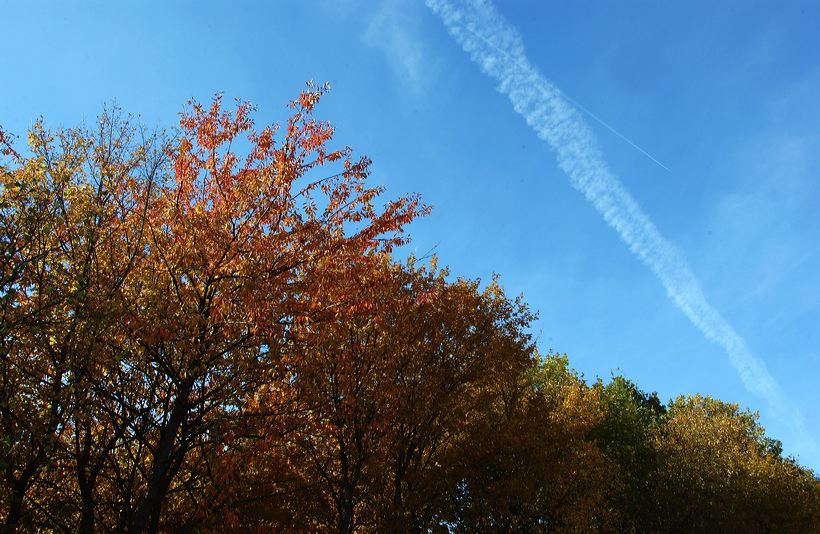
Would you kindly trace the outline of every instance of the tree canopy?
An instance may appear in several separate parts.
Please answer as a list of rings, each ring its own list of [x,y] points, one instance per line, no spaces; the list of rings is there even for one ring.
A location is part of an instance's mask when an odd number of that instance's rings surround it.
[[[683,396],[666,403],[622,376],[589,382],[571,368],[566,355],[539,353],[528,331],[534,316],[521,298],[508,297],[496,278],[489,283],[455,277],[432,261],[397,261],[391,254],[408,223],[429,210],[415,195],[376,204],[383,189],[368,184],[370,160],[334,143],[332,126],[313,115],[325,88],[311,85],[294,101],[284,126],[254,127],[252,105],[241,101],[227,109],[218,95],[207,107],[191,101],[182,114],[177,132],[150,132],[117,108],[106,109],[93,126],[49,130],[41,120],[30,129],[26,151],[0,129],[0,519],[6,531],[155,532],[159,531],[314,532],[667,532],[671,531],[820,532],[820,479],[783,454],[779,443],[765,434],[755,414],[710,397]]]

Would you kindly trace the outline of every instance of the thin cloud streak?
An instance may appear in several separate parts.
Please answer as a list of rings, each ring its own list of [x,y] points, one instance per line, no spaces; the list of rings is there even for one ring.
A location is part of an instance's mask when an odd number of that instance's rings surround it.
[[[665,238],[627,190],[608,168],[593,133],[577,109],[559,89],[539,73],[526,56],[520,34],[508,24],[489,2],[480,0],[467,0],[456,5],[446,0],[426,0],[427,6],[442,19],[448,31],[485,73],[497,81],[499,91],[508,96],[516,112],[523,116],[538,137],[547,143],[556,154],[559,167],[567,174],[573,187],[583,194],[634,253],[657,277],[674,303],[703,334],[706,338],[722,347],[737,371],[746,389],[767,401],[773,414],[791,428],[801,449],[815,451],[817,447],[807,430],[801,414],[789,401],[760,358],[752,354],[745,342],[706,299],[698,281],[681,251]]]

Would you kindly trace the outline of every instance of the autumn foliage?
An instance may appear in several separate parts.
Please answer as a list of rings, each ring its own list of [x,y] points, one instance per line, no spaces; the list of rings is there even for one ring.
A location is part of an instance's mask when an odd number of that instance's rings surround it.
[[[218,95],[207,107],[192,101],[181,115],[179,130],[170,135],[147,131],[117,109],[106,110],[94,126],[51,131],[39,122],[30,130],[26,154],[0,130],[0,481],[0,518],[6,531],[158,532],[163,531],[312,532],[673,532],[677,531],[808,532],[820,530],[820,480],[783,456],[777,442],[765,436],[754,414],[705,396],[681,397],[665,405],[622,377],[589,383],[571,369],[565,356],[538,353],[528,332],[533,316],[521,299],[509,299],[495,279],[488,284],[453,277],[434,262],[393,260],[390,250],[405,242],[404,227],[429,209],[414,196],[378,203],[382,190],[367,183],[370,161],[334,144],[332,126],[313,117],[324,88],[310,85],[290,106],[291,115],[282,128],[253,126],[253,107],[242,101],[227,109]]]

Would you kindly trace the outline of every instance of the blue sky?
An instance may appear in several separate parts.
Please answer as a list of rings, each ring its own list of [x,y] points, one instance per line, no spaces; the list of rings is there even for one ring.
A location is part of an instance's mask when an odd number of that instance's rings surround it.
[[[707,339],[673,303],[656,275],[640,261],[559,168],[554,154],[450,35],[441,20],[421,1],[235,2],[83,2],[0,2],[5,21],[0,63],[0,125],[20,135],[40,115],[53,127],[89,121],[112,99],[150,125],[173,126],[183,103],[192,97],[205,101],[217,91],[257,103],[259,124],[284,119],[285,105],[311,78],[334,86],[318,113],[337,125],[337,139],[374,159],[372,182],[386,185],[389,196],[415,191],[435,207],[431,215],[411,225],[412,250],[422,255],[432,249],[456,274],[487,279],[496,271],[510,294],[522,293],[541,318],[534,327],[541,348],[569,353],[571,364],[591,379],[617,370],[666,399],[681,393],[702,392],[760,411],[765,428],[804,464],[820,470],[820,402],[820,216],[820,61],[820,8],[813,2],[687,1],[658,3],[646,1],[498,2],[497,10],[521,35],[529,62],[547,79],[669,168],[665,170],[605,128],[587,118],[604,160],[659,231],[683,253],[706,298],[759,359],[804,419],[807,435],[800,435],[760,397],[748,392],[723,349]]]

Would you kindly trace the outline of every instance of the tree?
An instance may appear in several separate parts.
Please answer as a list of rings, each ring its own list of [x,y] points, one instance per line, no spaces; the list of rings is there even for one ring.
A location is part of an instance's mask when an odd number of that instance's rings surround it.
[[[646,532],[650,530],[658,513],[656,506],[656,482],[658,474],[659,460],[654,440],[666,410],[656,393],[649,394],[639,389],[634,383],[622,376],[613,376],[607,385],[597,384],[604,415],[593,430],[592,435],[605,455],[612,461],[620,487],[612,495],[612,506],[620,512],[619,523],[615,525],[618,531]]]
[[[265,465],[291,465],[289,481],[267,471],[266,506],[260,507],[246,492],[235,499],[238,507],[231,516],[245,518],[244,528],[273,527],[348,533],[356,531],[424,531],[443,528],[443,511],[463,467],[458,455],[464,448],[466,421],[499,400],[500,390],[529,367],[531,347],[524,329],[532,316],[520,303],[508,300],[495,282],[480,290],[477,281],[446,281],[447,273],[431,266],[397,265],[384,256],[370,256],[348,266],[326,265],[324,295],[332,302],[342,302],[345,294],[348,304],[327,308],[317,301],[318,308],[295,326],[292,365],[292,389],[269,391],[259,405],[263,412],[290,403],[298,405],[304,421],[282,432],[259,428],[271,438],[264,449],[238,451],[236,457],[254,473],[263,472]],[[232,482],[232,486],[259,488],[259,480],[247,476]]]
[[[609,508],[607,499],[614,488],[610,465],[590,435],[602,416],[597,390],[586,385],[581,377],[569,368],[566,356],[550,354],[534,360],[526,375],[518,377],[518,384],[509,400],[479,414],[465,444],[465,459],[468,465],[454,495],[454,510],[451,522],[458,532],[492,531],[503,532],[569,532],[605,530],[611,525],[616,512]]]
[[[48,176],[33,162],[26,162],[6,144],[5,154],[10,155],[18,166],[26,165],[31,177],[27,180],[22,179],[23,169],[4,166],[0,171],[0,202],[2,233],[0,244],[2,248],[0,283],[0,335],[0,423],[2,427],[2,441],[0,445],[3,479],[1,495],[6,531],[13,531],[19,523],[29,524],[32,519],[26,496],[38,479],[65,427],[64,410],[62,404],[62,376],[66,370],[59,352],[52,351],[49,332],[53,326],[53,311],[65,302],[64,284],[54,267],[60,265],[62,239],[56,231],[63,219],[54,192],[62,185]]]
[[[653,531],[669,531],[684,528],[693,532],[710,532],[716,530],[728,532],[816,532],[820,521],[820,481],[788,460],[784,460],[770,447],[756,414],[740,410],[737,405],[698,395],[679,397],[670,403],[668,415],[655,438],[661,461],[657,472],[658,482],[657,490],[660,503]]]
[[[43,522],[68,528],[76,510],[82,530],[93,530],[94,493],[102,459],[91,455],[97,439],[110,440],[108,421],[91,414],[96,399],[93,394],[101,370],[112,364],[103,342],[118,310],[116,295],[130,271],[139,248],[134,236],[140,227],[133,218],[145,205],[140,197],[151,186],[159,166],[156,152],[149,149],[154,139],[142,137],[137,144],[129,142],[134,130],[116,114],[105,112],[96,130],[70,129],[51,134],[38,121],[29,133],[29,147],[33,156],[24,159],[14,151],[15,168],[4,168],[2,185],[3,301],[2,419],[5,442],[3,462],[10,496],[5,527],[12,531],[20,521],[30,526]],[[140,175],[141,182],[128,183],[132,175]],[[67,473],[76,474],[75,485]],[[69,503],[81,503],[74,511]]]

